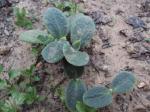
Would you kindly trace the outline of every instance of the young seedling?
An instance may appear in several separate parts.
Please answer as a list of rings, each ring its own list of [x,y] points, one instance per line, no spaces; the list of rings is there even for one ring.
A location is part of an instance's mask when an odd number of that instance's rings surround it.
[[[72,0],[60,1],[62,0],[54,0],[56,1],[53,0],[51,1],[50,1],[55,7],[61,10],[68,16],[74,15],[79,12],[80,9],[78,4]]]
[[[85,92],[83,96],[83,102],[87,105],[94,108],[101,108],[107,106],[112,103],[112,95],[115,94],[120,94],[127,93],[133,90],[134,86],[136,82],[136,80],[133,74],[129,72],[125,71],[121,71],[123,72],[120,72],[112,82],[112,84],[111,88],[108,88],[101,86],[94,87]]]
[[[12,69],[8,71],[8,79],[0,79],[0,91],[2,91],[5,95],[5,96],[1,98],[0,105],[0,112],[16,112],[21,111],[21,106],[25,104],[28,105],[29,105],[36,101],[38,101],[42,98],[37,94],[37,91],[35,85],[33,85],[34,82],[39,81],[36,75],[34,75],[35,67],[33,66],[31,66],[30,69],[22,70],[24,71],[18,70],[12,70]],[[2,69],[0,70],[2,71],[1,74],[3,72]]]
[[[47,27],[48,33],[44,31],[36,30],[32,30],[24,32],[20,35],[20,39],[27,42],[39,44],[44,44],[45,46],[41,53],[44,60],[50,63],[56,63],[63,59],[65,59],[68,63],[72,65],[72,66],[81,67],[85,65],[89,62],[89,55],[85,52],[83,52],[79,51],[79,50],[87,45],[91,40],[95,32],[95,25],[92,19],[89,17],[82,14],[77,14],[68,18],[63,14],[63,12],[58,9],[54,8],[49,8],[43,15],[43,21],[46,27]],[[54,39],[47,38],[50,37]],[[46,45],[45,42],[45,40],[46,41]],[[49,41],[46,40],[51,40]]]
[[[14,15],[15,13],[16,20],[15,24],[20,27],[22,27],[28,29],[32,29],[32,21],[31,20],[27,18],[27,14],[25,8],[19,9],[21,8],[14,8]]]

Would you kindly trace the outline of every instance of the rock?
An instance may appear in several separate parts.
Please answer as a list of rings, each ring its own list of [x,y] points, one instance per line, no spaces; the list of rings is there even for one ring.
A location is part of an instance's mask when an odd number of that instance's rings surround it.
[[[146,28],[146,26],[143,20],[142,21],[139,17],[133,16],[134,17],[129,17],[126,22],[128,24],[132,26],[134,27],[132,28]]]
[[[145,87],[146,85],[146,83],[144,82],[140,82],[138,85],[139,90],[140,89]]]

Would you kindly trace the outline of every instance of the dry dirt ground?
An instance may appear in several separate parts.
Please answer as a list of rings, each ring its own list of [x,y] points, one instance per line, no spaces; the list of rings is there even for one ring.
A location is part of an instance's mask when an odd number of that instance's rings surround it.
[[[87,51],[90,55],[91,60],[85,69],[85,72],[82,78],[88,85],[89,87],[100,84],[108,85],[116,74],[121,70],[126,70],[134,72],[135,76],[136,76],[138,81],[137,85],[132,93],[122,95],[118,95],[114,96],[114,100],[112,104],[108,107],[99,110],[99,112],[150,112],[150,43],[143,40],[150,37],[150,0],[86,0],[81,6],[85,14],[89,15],[93,18],[95,22],[97,27],[97,31],[94,37],[91,45],[86,48]],[[3,64],[6,70],[10,68],[25,68],[29,67],[33,63],[35,63],[36,59],[32,54],[30,45],[20,41],[18,38],[19,35],[24,29],[16,27],[14,24],[14,18],[10,8],[4,8],[0,10],[0,64]],[[48,64],[41,61],[37,63],[42,63],[42,67],[48,71],[51,75],[46,77],[44,81],[42,91],[41,89],[40,94],[46,95],[52,87],[56,85],[64,78],[63,74],[63,70],[61,62],[57,64]],[[57,96],[53,95],[50,91],[47,100],[39,104],[35,104],[31,107],[25,108],[22,112],[67,112],[67,111]],[[34,24],[34,28],[42,29],[43,28],[41,20],[42,12],[48,7],[50,7],[50,4],[46,4],[39,0],[20,0],[15,4],[20,7],[25,7],[30,13],[30,15],[34,16],[37,20]],[[142,25],[138,28],[133,27],[136,24],[140,24],[140,22],[135,22],[129,23],[129,18],[131,19],[133,17],[138,18],[144,22],[144,26]],[[61,85],[67,85],[65,83]]]

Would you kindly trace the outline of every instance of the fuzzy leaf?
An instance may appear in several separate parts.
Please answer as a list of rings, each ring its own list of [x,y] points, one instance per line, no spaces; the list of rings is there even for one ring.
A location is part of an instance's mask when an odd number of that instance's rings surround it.
[[[81,40],[81,47],[83,47],[90,42],[93,35],[94,35],[95,29],[95,25],[93,20],[89,17],[81,14],[77,14],[74,18],[71,23],[71,42],[73,43],[78,40]]]
[[[84,83],[80,80],[71,80],[69,83],[69,84],[66,89],[66,95],[65,93],[66,98],[66,102],[67,106],[71,111],[75,111],[76,109],[76,104],[79,100],[80,101],[82,102],[82,98],[85,91],[86,91],[86,87]]]
[[[93,88],[92,88],[85,93],[83,97],[83,102],[87,105],[94,108],[99,108],[104,107],[112,103],[112,95],[110,91],[105,87],[95,87]]]
[[[65,60],[64,65],[64,71],[66,75],[70,78],[73,78],[74,79],[79,77],[83,74],[84,70],[84,66],[80,66],[82,67],[75,66],[69,63]]]
[[[89,61],[89,55],[85,52],[81,52],[74,49],[73,49],[69,43],[65,43],[67,44],[64,44],[63,49],[63,53],[67,61],[71,64],[75,66],[82,66],[86,65]]]
[[[119,73],[114,80],[113,79],[112,86],[113,92],[118,93],[126,93],[133,89],[134,85],[136,82],[136,80],[134,76],[131,72],[123,71]]]
[[[39,38],[40,35],[42,39],[43,37],[45,41],[46,37],[47,39],[48,34],[46,32],[38,30],[28,30],[30,31],[26,31],[22,33],[21,32],[20,38],[21,40],[27,42],[32,43],[43,44],[43,43]]]
[[[59,39],[59,38],[64,37],[67,35],[68,31],[68,24],[67,19],[63,14],[63,12],[58,9],[54,8],[48,8],[48,10],[44,13],[43,20],[48,29],[48,30],[52,36]]]
[[[62,60],[64,56],[63,53],[63,49],[62,51],[64,43],[66,43],[66,41],[53,41],[55,42],[50,42],[42,51],[42,53],[41,53],[44,59],[45,60],[50,63],[55,63],[61,60],[61,58]]]

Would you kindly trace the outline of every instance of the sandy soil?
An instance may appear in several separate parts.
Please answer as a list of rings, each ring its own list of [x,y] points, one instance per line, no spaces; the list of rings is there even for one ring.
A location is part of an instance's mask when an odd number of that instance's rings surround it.
[[[83,8],[85,13],[92,17],[94,19],[97,26],[97,31],[94,37],[91,45],[86,48],[87,51],[91,58],[90,63],[86,66],[84,75],[83,75],[82,79],[87,83],[89,87],[100,84],[107,85],[111,82],[112,78],[121,70],[126,70],[133,71],[136,77],[137,77],[138,83],[133,92],[128,94],[114,96],[114,100],[113,104],[106,108],[98,110],[101,112],[150,112],[150,43],[145,42],[144,39],[150,37],[150,4],[148,7],[144,4],[146,0],[87,0],[81,4],[82,8]],[[25,29],[18,28],[15,26],[13,21],[14,19],[11,12],[11,9],[5,8],[7,9],[0,9],[0,63],[4,65],[6,70],[11,67],[14,68],[24,68],[28,67],[33,63],[35,63],[36,59],[31,52],[31,45],[21,42],[18,38],[19,33]],[[40,91],[40,94],[46,95],[52,87],[56,85],[64,78],[63,73],[62,63],[56,64],[49,64],[41,61],[42,65],[48,72],[51,75],[46,77],[44,81],[42,91]],[[22,112],[67,112],[67,111],[57,96],[53,95],[51,91],[48,96],[48,100],[43,102],[39,104],[35,104],[31,107],[25,108]],[[38,21],[34,23],[34,28],[42,29],[41,16],[42,12],[51,4],[46,5],[46,4],[39,0],[20,0],[17,6],[21,7],[25,7]],[[136,16],[143,20],[146,25],[145,28],[134,28],[126,22],[128,18]],[[10,23],[6,21],[3,17],[8,18]],[[9,13],[5,14],[3,10],[7,10]],[[66,86],[66,83],[62,84]]]

